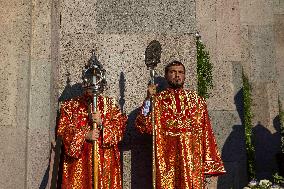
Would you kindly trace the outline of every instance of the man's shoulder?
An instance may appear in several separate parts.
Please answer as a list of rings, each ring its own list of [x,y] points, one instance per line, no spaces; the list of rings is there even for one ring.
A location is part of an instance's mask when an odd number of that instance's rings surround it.
[[[64,101],[60,103],[60,107],[64,109],[67,109],[79,107],[82,103],[84,101],[83,96],[77,96],[79,97],[72,98]]]
[[[184,89],[178,94],[182,96],[194,106],[194,105],[198,105],[198,107],[206,107],[206,101],[204,97],[199,96],[197,91],[192,90],[188,89]],[[166,90],[156,94],[155,98],[156,96],[157,101],[162,101],[170,99],[173,97],[174,93],[173,94],[170,90]]]
[[[199,98],[199,96],[197,92],[197,91],[189,89],[184,89],[184,93],[190,96],[194,97]]]
[[[160,92],[155,94],[154,96],[156,100],[162,100],[168,98],[171,93],[170,91],[166,89],[167,90],[164,90]]]
[[[188,89],[183,89],[183,94],[189,97],[194,98],[202,99],[204,97],[200,97],[196,91]],[[156,95],[157,98],[162,98],[172,93],[171,92],[170,90],[165,90],[161,92]]]
[[[187,95],[190,99],[194,100],[200,104],[201,102],[201,104],[206,103],[206,102],[205,98],[199,95],[197,91],[188,89],[183,90],[185,91],[186,97]]]
[[[190,96],[196,98],[200,99],[201,100],[205,98],[201,96],[200,96],[197,91],[189,89],[184,89],[185,93]]]
[[[116,98],[112,97],[105,95],[99,95],[98,98],[109,101],[112,101]]]
[[[165,89],[167,90],[164,90],[156,94],[155,96],[158,97],[164,96],[168,94],[169,92],[169,90]]]
[[[105,95],[99,95],[99,101],[103,102],[105,105],[109,105],[114,106],[117,104],[116,99],[117,98]]]

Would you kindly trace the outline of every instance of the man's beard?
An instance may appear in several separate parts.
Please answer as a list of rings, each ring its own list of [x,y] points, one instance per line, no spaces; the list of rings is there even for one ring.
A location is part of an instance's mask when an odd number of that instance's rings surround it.
[[[169,87],[173,89],[178,89],[183,88],[184,82],[180,83],[176,82],[168,82]]]

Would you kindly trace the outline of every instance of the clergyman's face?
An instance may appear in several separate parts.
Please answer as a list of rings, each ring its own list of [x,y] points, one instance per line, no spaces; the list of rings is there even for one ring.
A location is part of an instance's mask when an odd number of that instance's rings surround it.
[[[182,88],[184,84],[185,78],[185,71],[183,66],[181,65],[174,65],[170,67],[169,67],[168,71],[165,76],[166,79],[168,83],[171,88]]]

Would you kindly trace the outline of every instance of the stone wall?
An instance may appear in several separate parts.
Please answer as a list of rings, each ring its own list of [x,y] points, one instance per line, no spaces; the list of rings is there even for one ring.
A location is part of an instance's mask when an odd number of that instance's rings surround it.
[[[1,130],[0,138],[1,142],[0,149],[1,157],[1,161],[0,165],[1,169],[1,176],[0,185],[9,188],[25,187],[26,157],[26,137],[27,130],[26,126],[28,121],[26,109],[28,102],[28,82],[26,79],[29,74],[29,60],[30,18],[29,14],[30,10],[30,4],[28,3],[21,4],[16,1],[8,1],[1,4],[0,30],[1,34],[0,38],[1,42],[0,46],[1,66],[0,82],[2,87],[0,96],[1,118],[0,124]]]
[[[50,18],[51,8],[51,1],[15,1],[1,1],[1,37],[1,45],[0,49],[1,55],[1,84],[2,88],[1,103],[1,161],[1,188],[35,188],[44,187],[46,180],[44,176],[48,174],[48,169],[50,149],[50,125],[52,109],[50,103],[51,91],[51,62],[50,58],[51,50],[51,22]]]
[[[254,123],[254,132],[256,136],[257,174],[259,178],[269,177],[276,168],[274,155],[279,149],[278,97],[284,102],[283,52],[284,48],[284,2],[280,0],[212,0],[208,1],[198,0],[194,1],[162,0],[139,1],[89,0],[85,1],[73,0],[26,0],[22,1],[2,0],[0,8],[1,12],[0,19],[1,42],[0,47],[1,67],[0,128],[1,175],[0,184],[2,188],[47,188],[50,152],[50,143],[54,139],[58,102],[81,94],[80,82],[82,68],[94,51],[107,72],[108,87],[105,94],[116,98],[123,112],[130,115],[124,140],[120,145],[122,155],[124,188],[151,188],[151,138],[137,134],[133,126],[137,108],[145,97],[145,89],[150,76],[144,62],[145,49],[151,40],[158,40],[162,47],[162,63],[157,66],[157,81],[163,87],[163,67],[169,60],[178,59],[185,63],[187,71],[186,87],[196,89],[196,63],[195,32],[199,30],[203,41],[209,51],[213,65],[214,88],[208,102],[213,127],[227,172],[227,174],[210,184],[208,188],[241,188],[247,183],[242,104],[242,67],[252,83]]]
[[[217,0],[207,1],[197,0],[197,27],[201,34],[202,38],[210,53],[212,62],[214,66],[214,82],[215,84],[212,95],[208,101],[212,119],[219,146],[222,150],[222,156],[228,173],[219,179],[218,184],[218,188],[242,188],[247,182],[246,173],[246,159],[244,147],[244,133],[242,116],[243,116],[241,100],[242,98],[242,83],[241,78],[242,68],[248,77],[252,87],[252,99],[253,97],[252,110],[254,115],[253,120],[256,150],[257,178],[271,178],[272,173],[278,170],[275,159],[275,155],[279,150],[279,131],[278,108],[278,97],[283,100],[283,77],[281,73],[283,66],[283,43],[283,6],[284,2],[280,0],[247,1],[239,0],[233,0],[227,1]],[[231,184],[225,186],[223,181]]]

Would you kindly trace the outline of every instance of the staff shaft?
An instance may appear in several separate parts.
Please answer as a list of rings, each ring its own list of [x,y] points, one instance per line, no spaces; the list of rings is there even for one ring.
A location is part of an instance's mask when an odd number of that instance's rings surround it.
[[[152,110],[151,122],[152,126],[152,177],[153,189],[156,189],[156,136],[155,119],[155,98],[153,97],[151,98]],[[154,79],[155,74],[155,70],[154,69],[150,69],[150,73],[151,79],[150,83],[153,84],[155,84]]]
[[[93,143],[93,189],[98,189],[98,170],[99,172],[98,165],[98,159],[99,161],[98,154],[98,144],[96,140]],[[98,96],[94,95],[93,102],[93,112],[96,112],[97,110],[97,97]],[[95,123],[93,123],[93,129],[97,129],[97,124]]]

